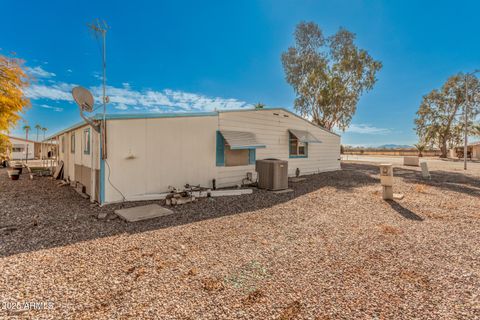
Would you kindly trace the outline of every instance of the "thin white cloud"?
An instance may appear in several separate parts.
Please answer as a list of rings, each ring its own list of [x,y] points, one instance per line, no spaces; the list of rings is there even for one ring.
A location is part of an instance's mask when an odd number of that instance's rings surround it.
[[[100,80],[104,79],[103,78],[102,74],[98,72],[93,72],[92,75],[95,79]]]
[[[27,67],[27,73],[31,76],[37,78],[49,78],[57,76],[54,74],[56,73],[49,72],[44,69],[40,66],[35,66],[37,67]]]
[[[64,83],[56,83],[52,85],[38,84],[34,84],[26,89],[26,96],[32,100],[39,99],[48,99],[56,101],[73,101],[71,94],[71,89],[76,85]]]
[[[128,106],[124,104],[119,104],[115,106],[115,109],[124,111],[128,109]]]
[[[369,134],[387,134],[391,132],[391,129],[387,128],[381,128],[365,124],[351,124],[349,128],[345,131],[348,133]]]
[[[210,97],[199,94],[167,89],[161,91],[151,90],[146,90],[140,91],[134,90],[125,82],[122,87],[107,86],[107,94],[110,99],[109,105],[118,110],[127,110],[131,108],[135,110],[140,110],[148,112],[169,112],[173,111],[180,112],[198,112],[218,110],[247,108],[251,108],[252,105],[236,99],[227,99],[219,97]],[[47,99],[57,101],[73,101],[71,94],[71,89],[76,85],[67,83],[57,82],[51,85],[35,84],[27,89],[27,96],[31,99]],[[100,106],[102,94],[102,86],[90,87],[90,89],[95,98],[96,105]]]
[[[39,107],[47,109],[50,109],[56,112],[62,112],[64,109],[60,107],[56,107],[43,104],[42,105],[38,105]]]
[[[70,73],[74,72],[71,70],[73,69],[67,69],[66,71]]]

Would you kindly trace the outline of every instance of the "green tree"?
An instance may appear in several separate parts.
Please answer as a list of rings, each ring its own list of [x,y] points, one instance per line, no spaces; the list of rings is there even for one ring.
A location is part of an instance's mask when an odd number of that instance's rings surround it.
[[[352,118],[356,111],[357,104],[361,95],[365,92],[371,90],[376,82],[376,74],[382,67],[382,63],[373,59],[366,51],[357,47],[355,43],[355,34],[341,27],[336,34],[325,38],[319,26],[312,22],[302,22],[297,25],[294,35],[295,39],[295,45],[282,54],[281,58],[287,81],[293,88],[296,95],[294,107],[302,116],[311,118],[316,123],[330,130],[335,126],[344,131],[349,126]]]
[[[480,124],[476,124],[472,126],[472,135],[475,136],[480,136]]]
[[[465,75],[458,74],[450,77],[440,89],[435,89],[423,97],[421,104],[417,112],[417,116],[414,122],[416,127],[415,130],[421,141],[433,147],[438,147],[441,151],[441,157],[447,157],[448,149],[459,144],[463,141],[464,129],[464,120],[462,112],[465,112],[465,98],[466,94],[465,87]],[[480,113],[480,84],[478,80],[475,76],[470,75],[468,79],[468,94],[470,103],[468,109],[468,119],[473,119]],[[470,120],[468,124],[469,134],[473,133],[473,129],[474,122]]]

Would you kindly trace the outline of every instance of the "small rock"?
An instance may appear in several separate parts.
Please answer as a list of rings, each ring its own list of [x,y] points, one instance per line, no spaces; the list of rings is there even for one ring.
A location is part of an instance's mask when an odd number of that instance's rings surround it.
[[[103,220],[107,218],[108,213],[104,212],[100,212],[97,217],[99,220]]]
[[[14,226],[8,226],[0,228],[0,233],[7,234],[13,233],[12,232],[17,230],[18,228]]]
[[[107,220],[114,220],[120,217],[117,216],[119,215],[117,215],[113,213],[114,214],[109,214],[107,218]]]
[[[393,196],[394,199],[397,200],[402,200],[404,198],[404,194],[400,193],[394,193]]]

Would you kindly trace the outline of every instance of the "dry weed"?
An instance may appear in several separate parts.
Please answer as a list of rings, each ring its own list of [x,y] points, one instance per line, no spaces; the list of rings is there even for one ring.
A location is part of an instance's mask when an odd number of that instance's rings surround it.
[[[428,190],[427,186],[426,186],[422,184],[417,184],[415,187],[415,192],[419,193],[423,193],[423,194],[427,193],[427,188]]]
[[[219,291],[224,289],[224,287],[223,282],[219,281],[218,279],[212,278],[206,278],[201,280],[202,286],[203,289],[210,292]]]
[[[279,318],[281,320],[291,320],[297,318],[301,310],[301,305],[299,301],[294,301],[285,308],[281,314]]]
[[[382,232],[386,234],[397,234],[401,233],[401,230],[400,230],[396,227],[389,225],[387,225],[383,224],[385,225],[380,225],[379,227]]]
[[[260,301],[265,295],[260,289],[257,289],[249,293],[248,296],[243,299],[244,304],[248,305],[253,304]]]

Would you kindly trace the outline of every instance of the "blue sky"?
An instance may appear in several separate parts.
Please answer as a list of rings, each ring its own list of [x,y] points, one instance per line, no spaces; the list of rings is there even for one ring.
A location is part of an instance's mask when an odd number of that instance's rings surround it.
[[[31,1],[7,1],[3,6],[9,13],[2,16],[0,46],[2,55],[12,52],[24,60],[36,78],[28,92],[33,105],[23,116],[31,127],[38,123],[48,128],[50,134],[80,120],[77,109],[71,100],[69,91],[73,85],[83,85],[98,94],[100,89],[101,56],[99,44],[85,26],[96,18],[105,19],[111,27],[107,37],[108,73],[108,93],[112,99],[108,112],[136,112],[207,111],[217,108],[242,108],[260,102],[273,107],[292,108],[294,97],[293,89],[285,82],[280,56],[293,42],[292,34],[297,23],[303,20],[316,22],[328,36],[342,26],[357,34],[357,44],[383,63],[375,88],[361,98],[350,129],[342,135],[342,143],[351,145],[412,144],[416,142],[413,120],[422,96],[443,83],[451,74],[480,68],[478,15],[480,3],[473,1],[279,1],[140,1]],[[24,135],[17,127],[12,134]]]

